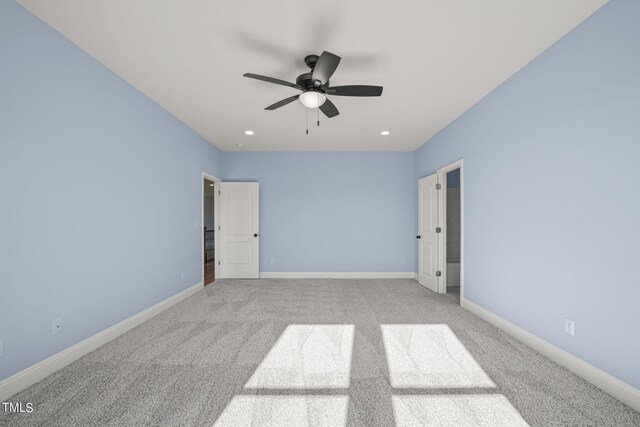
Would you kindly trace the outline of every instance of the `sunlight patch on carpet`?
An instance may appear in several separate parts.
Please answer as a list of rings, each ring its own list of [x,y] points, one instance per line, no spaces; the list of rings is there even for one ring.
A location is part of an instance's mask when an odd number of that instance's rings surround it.
[[[483,395],[436,395],[414,396],[392,396],[394,416],[398,427],[419,426],[430,426],[437,427],[441,426],[474,427],[523,427],[528,425],[519,413],[503,395],[497,394],[487,394]]]
[[[354,325],[289,325],[246,384],[245,388],[283,388],[288,389],[349,388],[354,330]]]
[[[419,325],[405,324],[403,325],[381,325],[384,343],[392,386],[398,388],[458,388],[481,387],[495,387],[495,385],[447,325],[441,324],[423,324]]]

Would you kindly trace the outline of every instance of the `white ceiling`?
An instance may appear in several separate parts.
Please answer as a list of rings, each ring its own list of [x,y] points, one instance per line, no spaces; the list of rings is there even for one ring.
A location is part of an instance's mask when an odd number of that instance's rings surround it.
[[[210,0],[18,0],[21,4],[215,145],[225,150],[360,151],[414,150],[599,8],[607,0],[377,0],[277,1],[251,0],[220,1]],[[325,49],[342,57],[342,62],[331,80],[332,85],[369,84],[385,86],[382,98],[331,97],[342,114],[332,119],[321,118],[320,128],[315,127],[315,111],[310,115],[310,134],[305,136],[306,110],[298,101],[273,112],[263,108],[298,91],[241,77],[246,71],[292,81],[307,69],[302,59],[309,53],[319,54]],[[256,131],[252,137],[242,134],[247,128]],[[389,136],[378,135],[381,130],[392,131]]]

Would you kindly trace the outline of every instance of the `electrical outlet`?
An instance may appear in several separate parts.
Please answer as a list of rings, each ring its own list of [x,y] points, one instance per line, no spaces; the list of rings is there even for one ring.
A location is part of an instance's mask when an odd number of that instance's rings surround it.
[[[3,358],[4,353],[3,346],[3,340],[4,339],[0,338],[0,358]]]
[[[52,321],[52,334],[55,335],[61,332],[62,326],[62,322],[61,318],[57,318]]]
[[[574,336],[575,330],[575,325],[573,320],[569,319],[565,319],[565,332],[570,335],[573,336]]]
[[[273,265],[275,264],[275,258],[270,258],[270,264]]]
[[[405,258],[401,258],[400,263],[401,265],[405,265],[406,264],[406,260]]]

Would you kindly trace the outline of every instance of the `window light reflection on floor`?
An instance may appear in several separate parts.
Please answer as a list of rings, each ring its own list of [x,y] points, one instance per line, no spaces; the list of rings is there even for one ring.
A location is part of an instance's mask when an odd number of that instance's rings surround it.
[[[327,388],[349,388],[352,352],[354,333],[354,325],[289,325],[246,384],[246,388],[308,389]]]
[[[257,395],[239,395],[234,397],[217,420],[214,426],[312,425],[317,426],[346,426],[349,397],[345,395],[327,395],[319,389],[349,389],[355,326],[351,325],[317,325],[289,325],[282,334],[245,385],[246,389],[268,389]],[[380,325],[392,388],[491,388],[495,385],[447,325],[433,324]],[[519,427],[528,425],[504,395],[498,394],[429,394],[425,395],[391,395],[393,415],[398,426],[428,425],[433,426],[500,426]],[[309,390],[316,389],[315,394],[295,395],[278,393],[290,389]]]
[[[348,396],[323,396],[311,395],[305,396],[243,395],[234,397],[214,425],[215,427],[274,426],[304,426],[337,427],[346,425],[348,401]]]
[[[411,396],[393,396],[392,401],[395,420],[398,427],[411,426],[430,426],[437,427],[441,426],[496,427],[522,427],[528,425],[518,412],[504,396],[499,394],[485,394],[483,395],[433,395]]]
[[[447,325],[439,324],[422,324],[416,325],[406,324],[404,325],[381,325],[391,383],[394,388],[459,388],[482,387],[495,387],[495,385],[470,354]]]

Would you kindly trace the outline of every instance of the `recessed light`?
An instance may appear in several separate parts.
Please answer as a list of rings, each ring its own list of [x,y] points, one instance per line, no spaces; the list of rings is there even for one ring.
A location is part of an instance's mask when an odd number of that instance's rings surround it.
[[[380,132],[380,136],[381,135],[385,136],[390,134],[390,131],[386,130],[384,130]]]
[[[237,143],[238,148],[239,147],[243,147],[243,143]]]
[[[254,135],[254,131],[250,130],[247,130],[243,132],[245,133],[243,134],[248,135]]]

